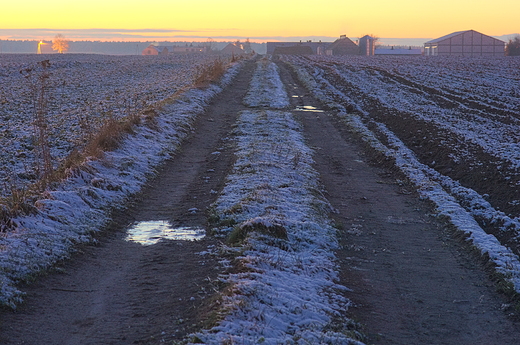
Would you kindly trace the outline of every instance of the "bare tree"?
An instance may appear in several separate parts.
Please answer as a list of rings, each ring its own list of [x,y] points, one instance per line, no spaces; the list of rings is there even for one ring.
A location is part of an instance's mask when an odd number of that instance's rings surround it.
[[[61,34],[57,34],[54,39],[53,42],[52,49],[58,51],[59,54],[63,53],[67,51],[69,47],[69,41]]]
[[[207,48],[206,47],[207,51],[207,52],[211,52],[213,50],[215,43],[214,45],[214,41],[213,38],[208,38],[205,45]]]
[[[380,40],[381,39],[377,36],[373,34],[367,34],[362,37],[367,36],[371,37],[374,43],[374,45],[378,45]]]

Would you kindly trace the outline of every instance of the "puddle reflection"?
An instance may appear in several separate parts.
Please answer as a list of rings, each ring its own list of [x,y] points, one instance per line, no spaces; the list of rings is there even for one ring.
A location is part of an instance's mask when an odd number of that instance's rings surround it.
[[[198,228],[184,227],[174,228],[166,221],[145,221],[134,224],[127,231],[127,235],[125,240],[138,243],[142,245],[154,245],[162,239],[173,240],[184,240],[193,241],[202,239],[206,233],[204,229]]]
[[[297,106],[295,110],[299,111],[303,111],[320,112],[324,112],[324,111],[317,108],[313,106]]]

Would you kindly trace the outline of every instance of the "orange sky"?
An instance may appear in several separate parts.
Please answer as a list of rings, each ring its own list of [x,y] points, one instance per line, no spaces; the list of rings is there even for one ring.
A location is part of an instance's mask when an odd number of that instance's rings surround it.
[[[297,0],[265,0],[252,2],[241,0],[102,0],[77,1],[63,0],[30,0],[22,2],[14,1],[3,3],[0,15],[0,39],[50,39],[57,33],[63,33],[68,39],[75,40],[87,39],[144,41],[149,40],[206,40],[210,37],[216,40],[249,39],[253,41],[265,41],[296,37],[337,37],[342,34],[352,37],[360,37],[366,34],[372,34],[382,38],[389,37],[416,38],[434,38],[456,31],[473,29],[492,36],[520,33],[520,0],[438,0],[434,1],[408,0],[371,0],[366,2],[342,0],[323,1]]]

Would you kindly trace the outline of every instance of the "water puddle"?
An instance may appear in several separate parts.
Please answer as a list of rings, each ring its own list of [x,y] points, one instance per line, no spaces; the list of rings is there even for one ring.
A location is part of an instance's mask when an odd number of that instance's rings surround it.
[[[294,110],[298,111],[302,111],[317,112],[324,112],[324,111],[317,108],[313,106],[299,106]]]
[[[138,243],[142,245],[154,245],[162,239],[173,240],[184,240],[193,241],[202,239],[206,233],[204,229],[198,228],[184,227],[174,228],[166,221],[143,221],[135,224],[128,229],[125,240]]]

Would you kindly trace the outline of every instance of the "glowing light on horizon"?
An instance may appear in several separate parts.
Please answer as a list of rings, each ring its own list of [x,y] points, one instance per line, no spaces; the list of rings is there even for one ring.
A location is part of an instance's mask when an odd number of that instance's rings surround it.
[[[41,50],[41,46],[46,44],[48,43],[46,43],[41,40],[40,40],[39,44],[38,42],[37,54],[42,54]]]

